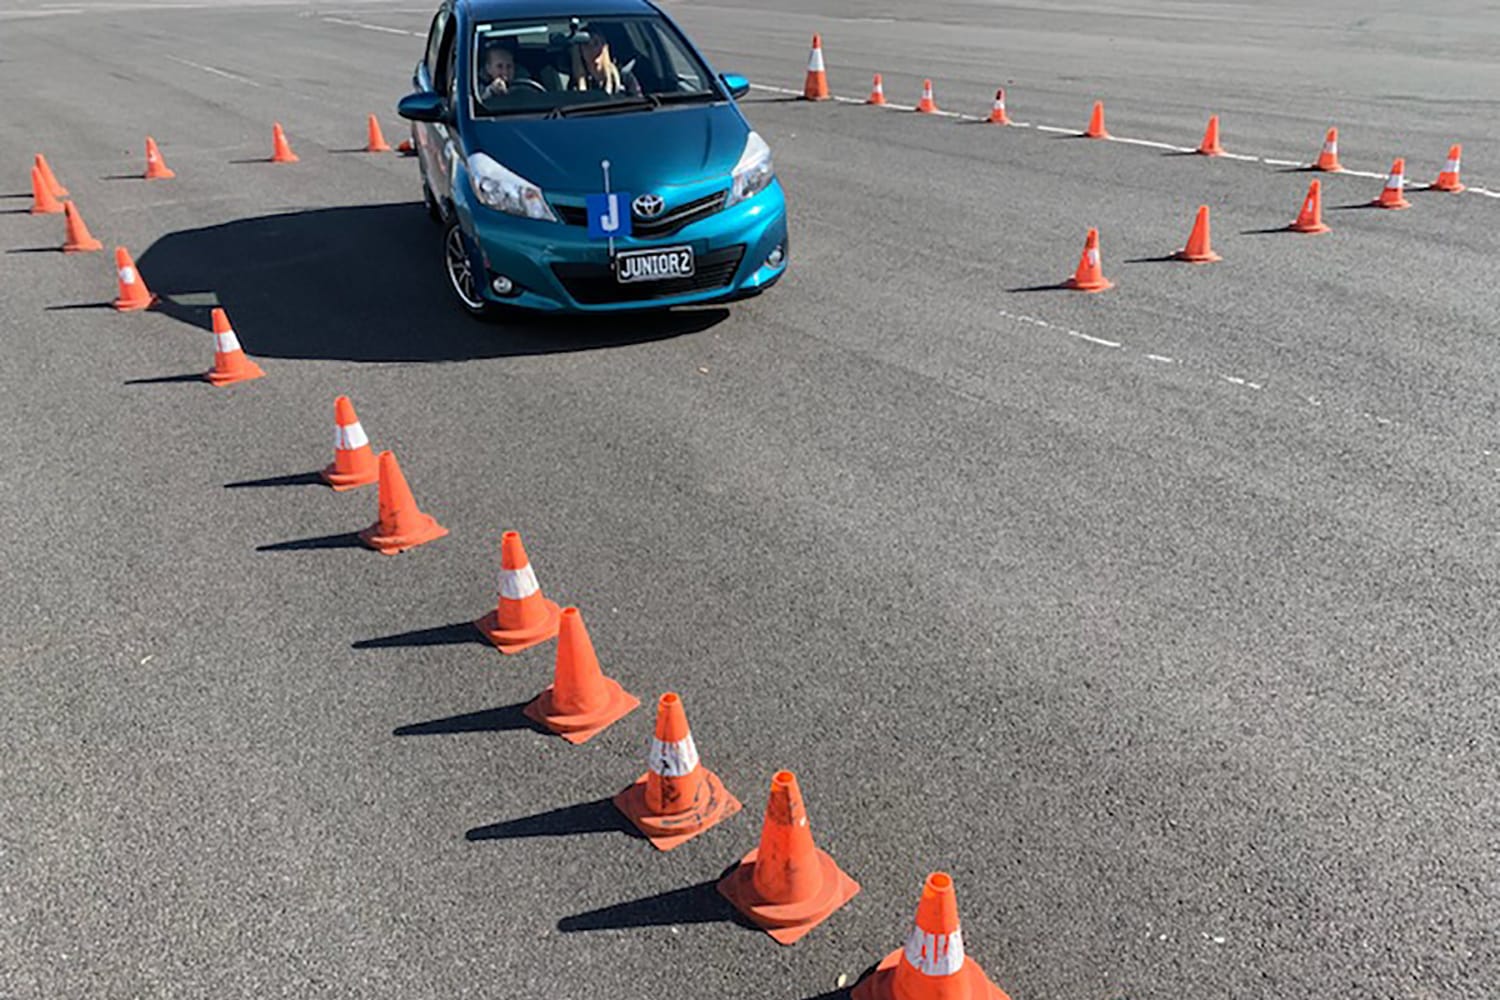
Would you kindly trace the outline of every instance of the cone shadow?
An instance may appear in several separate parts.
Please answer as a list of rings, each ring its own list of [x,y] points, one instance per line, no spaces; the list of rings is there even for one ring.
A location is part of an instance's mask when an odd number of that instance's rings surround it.
[[[527,703],[523,702],[506,706],[441,718],[399,727],[394,730],[392,735],[399,737],[527,730],[543,733],[549,732],[524,715],[522,711]]]
[[[12,215],[33,214],[29,208],[15,208],[0,210],[0,215]],[[60,214],[58,213],[40,213],[43,214]]]
[[[332,534],[257,546],[256,552],[299,551],[354,548],[363,547],[356,532]]]
[[[470,842],[541,837],[558,837],[597,833],[623,833],[639,839],[645,839],[614,805],[608,797],[563,807],[528,816],[474,828],[466,831],[465,838]]]
[[[1177,262],[1181,259],[1174,254],[1161,255],[1148,257],[1126,258],[1121,263],[1128,264],[1163,263]]]
[[[565,917],[557,923],[558,930],[568,933],[643,927],[724,922],[746,923],[716,888],[718,879]]]
[[[101,180],[108,181],[128,181],[132,180],[143,181],[147,179],[139,172],[134,174],[122,174],[108,175],[101,177]]]
[[[1056,282],[1042,285],[1025,286],[1006,289],[1007,293],[1026,293],[1052,291],[1070,290],[1067,282]]]
[[[112,302],[92,302],[88,303],[77,303],[49,306],[45,307],[45,311],[77,311],[114,309]]]
[[[1238,235],[1266,235],[1291,233],[1295,232],[1288,224],[1276,227],[1259,229],[1255,229],[1240,231]]]
[[[418,647],[444,645],[477,644],[487,647],[491,645],[471,622],[465,621],[452,624],[421,629],[369,639],[360,640],[350,644],[353,649],[372,649]]]
[[[175,375],[143,378],[127,380],[124,385],[144,385],[190,383],[197,383],[208,384],[200,371],[195,373],[186,373]]]
[[[289,486],[316,485],[326,485],[317,471],[277,476],[259,479],[238,481],[225,484],[225,489],[282,487]]]
[[[63,252],[60,246],[51,246],[47,247],[35,247],[13,248],[6,251],[7,254],[35,254],[54,253],[61,254]]]

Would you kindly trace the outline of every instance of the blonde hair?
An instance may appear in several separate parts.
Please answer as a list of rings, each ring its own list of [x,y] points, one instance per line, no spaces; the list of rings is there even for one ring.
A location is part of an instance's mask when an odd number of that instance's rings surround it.
[[[602,77],[601,84],[604,93],[615,94],[624,90],[620,71],[613,61],[608,42],[600,38],[602,47],[598,59],[598,71]],[[572,66],[573,70],[570,88],[581,91],[588,91],[591,78],[590,69],[585,60],[581,45],[572,46]]]

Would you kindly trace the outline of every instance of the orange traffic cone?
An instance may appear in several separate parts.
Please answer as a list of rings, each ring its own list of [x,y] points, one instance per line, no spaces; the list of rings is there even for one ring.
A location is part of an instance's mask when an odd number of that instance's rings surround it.
[[[69,196],[69,192],[57,179],[43,154],[37,153],[34,158],[34,165],[40,170],[49,189],[54,197],[60,199],[65,199]]]
[[[214,367],[204,375],[205,379],[217,387],[262,377],[266,374],[257,364],[246,356],[224,310],[215,307],[212,311],[212,330],[215,340]]]
[[[852,990],[851,1000],[1009,1000],[1008,995],[991,981],[980,966],[965,953],[952,878],[945,872],[935,872],[926,879],[916,913],[914,925],[903,947],[888,954],[871,974]]]
[[[65,242],[61,250],[66,253],[94,252],[102,250],[102,243],[90,233],[80,214],[70,200],[64,203],[66,222]]]
[[[1450,148],[1445,166],[1434,183],[1429,188],[1433,190],[1455,193],[1464,191],[1466,187],[1460,180],[1461,156],[1461,145],[1455,144]]]
[[[144,179],[172,179],[176,173],[167,167],[156,143],[152,137],[146,136],[146,169],[144,175]]]
[[[524,715],[572,743],[581,744],[639,706],[639,700],[623,690],[619,683],[603,674],[578,609],[569,606],[561,611],[555,667],[554,682],[523,709]]]
[[[273,154],[270,162],[277,163],[295,163],[300,160],[292,151],[283,129],[280,123],[273,123]]]
[[[793,944],[857,894],[861,887],[838,867],[832,858],[814,844],[800,790],[793,772],[784,770],[774,774],[760,841],[717,885],[718,890],[741,913],[783,945]]]
[[[1327,131],[1322,149],[1313,167],[1314,170],[1325,172],[1339,172],[1344,169],[1339,161],[1338,154],[1338,131],[1336,127],[1330,127]]]
[[[64,203],[53,194],[40,170],[34,166],[31,173],[33,204],[30,210],[31,214],[56,214],[65,212]]]
[[[379,472],[378,519],[374,524],[358,533],[360,542],[385,555],[393,555],[445,536],[449,532],[432,517],[419,509],[393,453],[387,450],[380,453],[378,461]]]
[[[989,124],[1007,125],[1011,123],[1007,113],[1004,91],[1002,87],[996,91],[993,105],[988,120]]]
[[[1095,139],[1109,139],[1110,135],[1105,126],[1103,101],[1096,101],[1093,106],[1089,124],[1083,135],[1088,138]]]
[[[321,478],[337,491],[345,491],[379,481],[378,463],[349,397],[340,395],[335,402],[335,418],[336,428],[334,461],[319,472]]]
[[[1216,114],[1209,117],[1204,135],[1197,150],[1198,154],[1208,156],[1221,156],[1224,151],[1220,144],[1219,131],[1219,118]]]
[[[376,115],[372,113],[368,115],[367,128],[367,145],[364,151],[371,153],[391,152],[391,148],[383,137]]]
[[[828,100],[830,95],[820,35],[815,33],[812,39],[812,46],[804,86],[804,99],[812,101]]]
[[[614,805],[659,849],[666,852],[741,810],[741,804],[724,787],[718,776],[701,764],[680,697],[670,691],[659,698],[655,733],[647,758],[648,771],[634,783],[613,797]]]
[[[880,73],[874,74],[871,93],[867,99],[866,104],[879,106],[887,103],[883,88],[883,81]]]
[[[1208,263],[1222,260],[1221,256],[1212,250],[1210,236],[1210,219],[1208,206],[1204,205],[1199,207],[1186,247],[1173,254],[1177,259],[1193,263]]]
[[[917,111],[923,113],[935,113],[939,110],[935,102],[932,83],[930,79],[924,79],[922,96],[916,108]]]
[[[157,301],[157,297],[151,293],[139,273],[129,252],[123,247],[117,247],[115,251],[115,260],[117,275],[118,295],[112,306],[119,311],[137,311],[147,309]]]
[[[397,152],[406,156],[415,155],[416,151],[412,140],[408,138],[401,141],[397,147]]]
[[[1322,234],[1330,231],[1330,227],[1322,221],[1321,208],[1321,182],[1317,178],[1311,181],[1298,216],[1287,228],[1292,231],[1310,234]]]
[[[1393,161],[1390,173],[1380,194],[1371,204],[1377,207],[1394,210],[1410,208],[1410,202],[1404,198],[1404,158],[1398,158]]]
[[[1107,280],[1103,274],[1098,232],[1097,228],[1091,228],[1086,235],[1086,244],[1074,276],[1065,283],[1065,287],[1086,292],[1099,292],[1113,287],[1113,283]]]
[[[502,653],[512,654],[542,643],[559,633],[559,606],[542,594],[518,532],[506,531],[502,536],[499,593],[496,607],[473,623]]]

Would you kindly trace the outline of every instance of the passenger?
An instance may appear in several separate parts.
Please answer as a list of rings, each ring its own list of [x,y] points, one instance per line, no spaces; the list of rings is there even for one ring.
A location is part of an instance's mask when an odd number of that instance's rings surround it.
[[[480,70],[481,100],[486,100],[508,94],[515,82],[529,79],[524,69],[517,66],[514,53],[505,45],[496,45],[486,52],[484,62]]]
[[[572,47],[572,76],[569,82],[569,89],[581,91],[599,91],[608,94],[640,95],[643,91],[632,70],[633,63],[621,69],[614,63],[607,40],[599,33],[584,34],[582,40]]]

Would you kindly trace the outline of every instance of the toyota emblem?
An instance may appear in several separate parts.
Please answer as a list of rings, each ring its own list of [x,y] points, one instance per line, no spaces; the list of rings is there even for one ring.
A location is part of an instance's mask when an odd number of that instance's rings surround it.
[[[635,198],[632,203],[633,212],[638,217],[644,219],[652,219],[661,214],[665,206],[664,199],[658,194],[644,194]]]

